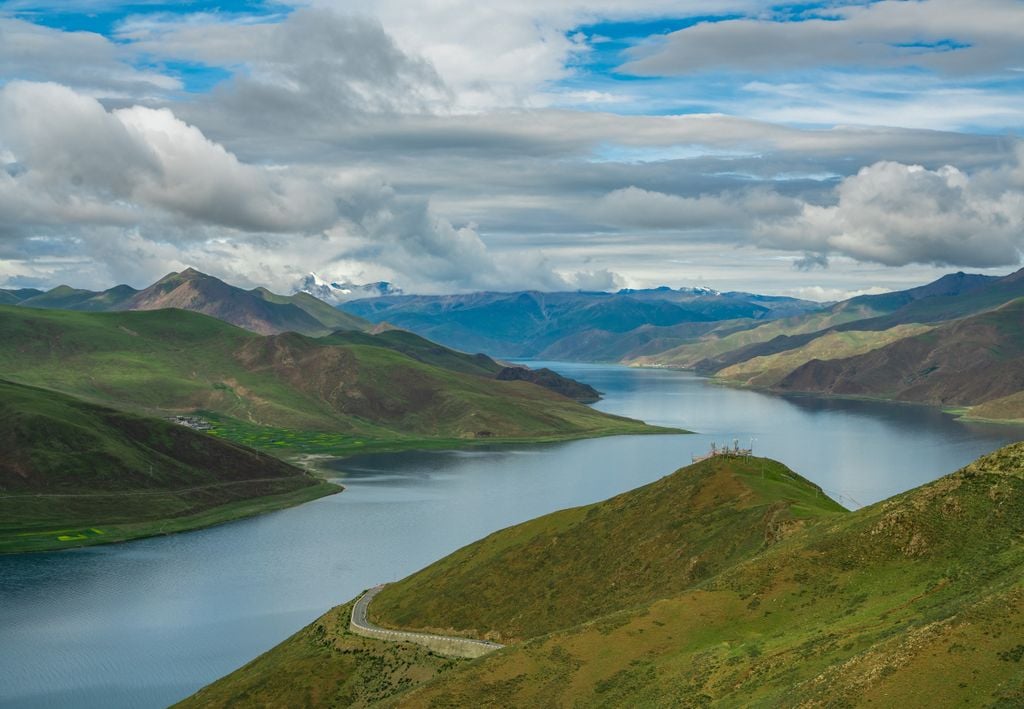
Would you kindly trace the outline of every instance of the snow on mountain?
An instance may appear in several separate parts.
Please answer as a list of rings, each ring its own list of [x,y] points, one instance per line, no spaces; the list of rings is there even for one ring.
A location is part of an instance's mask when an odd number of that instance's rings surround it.
[[[314,273],[309,273],[301,278],[293,287],[292,293],[304,292],[331,304],[335,305],[352,300],[393,295],[401,295],[404,291],[388,282],[382,281],[366,284],[355,284],[348,282],[325,281]]]

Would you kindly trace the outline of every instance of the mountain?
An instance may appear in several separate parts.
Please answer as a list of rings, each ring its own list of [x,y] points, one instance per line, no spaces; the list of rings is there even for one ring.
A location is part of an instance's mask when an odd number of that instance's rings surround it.
[[[338,491],[338,487],[319,480],[278,459],[160,419],[143,417],[84,402],[60,393],[0,380],[0,549],[0,553],[54,549],[117,541],[201,526],[295,504]]]
[[[857,356],[830,360],[812,360],[795,369],[777,384],[780,390],[829,394],[878,397],[948,406],[970,406],[1013,395],[1024,390],[1024,298],[1019,298],[993,310],[956,320],[923,333],[907,337]]]
[[[880,348],[890,343],[930,331],[933,327],[928,325],[906,324],[879,331],[850,331],[830,330],[810,340],[807,344],[795,347],[773,354],[752,357],[718,370],[714,376],[719,379],[754,387],[774,387],[797,368],[813,360],[834,360],[863,354]]]
[[[373,600],[369,614],[386,627],[505,639],[510,645],[476,660],[442,660],[408,644],[365,639],[347,632],[348,605],[337,607],[277,647],[183,702],[180,706],[289,705],[405,706],[855,706],[1019,706],[1024,700],[1024,542],[1024,444],[1018,443],[983,457],[954,474],[855,512],[845,512],[813,485],[780,464],[763,459],[719,456],[687,467],[658,482],[604,502],[555,513],[492,534],[384,590]]]
[[[123,304],[137,294],[136,290],[126,285],[119,285],[105,291],[99,292],[72,288],[64,284],[39,295],[21,300],[19,304],[26,307],[91,311],[105,311],[119,308]]]
[[[724,323],[684,344],[662,352],[633,357],[631,364],[688,368],[730,383],[794,392],[886,398],[951,407],[982,407],[966,415],[989,419],[1024,419],[1024,400],[1016,395],[1024,390],[1024,382],[1017,373],[1021,324],[1016,315],[1024,298],[1024,269],[1000,278],[960,273],[946,275],[930,284],[900,292],[856,297],[833,305],[826,310],[762,323]]]
[[[309,273],[301,278],[292,289],[293,293],[306,293],[332,305],[336,305],[353,300],[367,298],[399,295],[403,293],[402,289],[397,287],[390,283],[383,281],[366,284],[355,284],[347,282],[334,282],[324,281],[314,273]]]
[[[372,335],[351,331],[337,333],[322,341],[333,344],[369,344],[373,346],[386,346],[419,361],[466,374],[471,374],[504,381],[524,381],[532,383],[583,403],[594,403],[600,399],[600,392],[588,385],[563,376],[547,368],[532,369],[524,366],[510,366],[502,364],[483,354],[471,355],[444,347],[410,332],[401,330],[388,330]]]
[[[456,349],[486,352],[495,356],[543,358],[554,352],[567,359],[589,360],[594,357],[585,345],[590,339],[625,337],[639,328],[674,328],[684,324],[705,323],[742,318],[764,320],[789,314],[820,309],[819,304],[785,298],[765,299],[747,294],[723,294],[703,289],[666,289],[630,290],[612,294],[600,292],[546,293],[533,291],[506,293],[490,292],[443,296],[394,296],[352,301],[341,305],[344,310],[374,322],[387,322]]]
[[[20,300],[16,304],[27,307],[97,312],[175,308],[202,313],[261,334],[275,334],[290,331],[316,336],[344,329],[367,329],[371,326],[361,319],[340,311],[305,293],[288,296],[277,295],[263,288],[244,290],[228,284],[216,278],[189,268],[179,273],[173,272],[141,291],[122,285],[98,292],[59,286],[49,291]]]
[[[330,308],[323,308],[317,305],[318,301],[305,294],[290,297],[277,296],[262,288],[246,291],[190,268],[180,273],[171,273],[126,301],[118,310],[148,310],[176,308],[202,313],[260,334],[276,334],[284,332],[297,332],[310,335],[322,335],[338,329],[361,329],[366,325],[362,321]]]
[[[11,305],[16,304],[24,300],[38,295],[42,295],[43,291],[32,288],[23,288],[19,289],[0,289],[0,305]]]
[[[1024,294],[1013,275],[1001,278],[959,272],[944,276],[929,284],[905,290],[882,294],[858,296],[829,306],[819,311],[801,313],[767,323],[726,323],[721,327],[659,352],[637,352],[625,358],[629,363],[644,366],[664,366],[697,370],[702,373],[711,374],[757,357],[769,356],[799,348],[830,332],[881,331],[900,325],[941,321],[988,309]]]
[[[496,376],[505,368],[489,360],[447,350],[408,333],[339,333],[318,340],[295,333],[262,336],[204,315],[180,310],[96,313],[0,306],[0,327],[6,336],[0,343],[0,369],[7,378],[143,414],[163,415],[198,412],[215,424],[214,433],[283,453],[310,452],[339,454],[378,447],[449,446],[469,440],[553,440],[587,436],[661,431],[632,420],[604,414],[527,381],[499,381]]]

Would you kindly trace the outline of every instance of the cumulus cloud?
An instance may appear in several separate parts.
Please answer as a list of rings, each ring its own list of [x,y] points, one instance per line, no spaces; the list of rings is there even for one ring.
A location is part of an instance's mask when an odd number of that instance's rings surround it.
[[[0,179],[0,198],[22,223],[91,223],[130,224],[141,218],[158,216],[253,231],[307,231],[327,228],[337,214],[332,196],[315,182],[298,178],[281,171],[241,163],[233,154],[207,139],[198,129],[179,120],[169,109],[152,109],[138,106],[108,111],[96,100],[59,85],[17,81],[0,88],[0,138],[16,170],[7,170]]]
[[[260,272],[266,283],[278,283],[338,260],[387,269],[398,280],[423,289],[508,288],[518,287],[563,288],[575,282],[556,274],[542,254],[508,254],[496,259],[472,226],[457,227],[434,212],[427,199],[399,195],[390,185],[361,171],[247,164],[168,110],[136,106],[107,111],[98,101],[56,84],[12,82],[0,89],[0,154],[4,162],[0,175],[0,212],[6,216],[0,231],[21,255],[34,248],[40,256],[77,255],[98,259],[119,275],[130,262],[138,274],[150,274],[171,264],[216,264],[214,270],[248,283]]]
[[[1024,192],[1010,188],[1004,183],[991,184],[983,172],[977,179],[950,165],[931,171],[923,167],[892,162],[880,162],[862,169],[855,175],[844,179],[837,188],[837,201],[833,206],[805,205],[799,217],[763,227],[763,241],[777,247],[804,248],[820,253],[838,252],[858,260],[896,266],[914,263],[969,267],[1012,265],[1019,262],[1024,228]]]
[[[800,271],[828,267],[828,254],[840,254],[856,261],[895,266],[914,264],[982,268],[1018,264],[1024,237],[1024,148],[1018,146],[1013,164],[970,174],[950,165],[933,169],[889,161],[879,161],[838,182],[828,203],[817,203],[781,195],[767,187],[687,197],[648,191],[634,187],[613,191],[598,200],[595,215],[612,225],[673,230],[681,239],[722,241],[720,232],[709,237],[709,230],[729,230],[729,240],[742,244],[804,253],[793,263]]]

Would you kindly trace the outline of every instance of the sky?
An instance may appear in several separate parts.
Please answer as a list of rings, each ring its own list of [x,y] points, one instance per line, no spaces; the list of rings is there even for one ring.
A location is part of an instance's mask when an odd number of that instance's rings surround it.
[[[287,292],[305,272],[356,284],[385,279],[415,293],[706,286],[827,300],[918,285],[950,271],[1004,274],[1018,269],[1024,234],[1024,6],[1020,0],[894,0],[784,4],[746,0],[524,0],[485,4],[474,0],[220,1],[0,0],[0,287],[147,285],[167,273],[191,266],[239,285]]]

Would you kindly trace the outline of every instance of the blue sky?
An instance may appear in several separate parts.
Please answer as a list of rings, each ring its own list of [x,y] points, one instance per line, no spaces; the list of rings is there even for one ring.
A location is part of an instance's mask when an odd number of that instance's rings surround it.
[[[605,0],[484,4],[463,0],[308,0],[304,2],[143,2],[14,0],[0,4],[0,210],[0,283],[43,285],[76,278],[82,286],[122,279],[139,285],[177,265],[194,265],[241,282],[284,288],[311,269],[339,280],[393,280],[410,290],[445,291],[481,288],[707,285],[820,297],[907,285],[955,268],[1005,272],[1019,262],[1022,117],[1024,113],[1024,2],[934,0],[782,4],[740,0]]]

